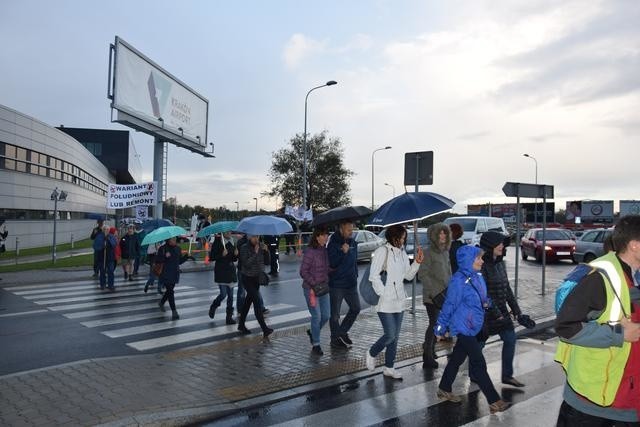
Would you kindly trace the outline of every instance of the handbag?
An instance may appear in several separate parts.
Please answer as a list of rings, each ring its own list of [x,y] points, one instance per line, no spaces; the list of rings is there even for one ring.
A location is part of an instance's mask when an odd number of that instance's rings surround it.
[[[371,267],[370,263],[369,265],[365,270],[359,284],[359,291],[361,296],[366,303],[372,306],[378,305],[379,301],[379,296],[373,288],[373,284],[369,279]],[[383,265],[383,269],[380,273],[381,279],[384,285],[386,285],[387,273],[388,247],[387,250],[384,264]]]
[[[324,295],[328,293],[329,291],[329,286],[327,281],[319,283],[312,285],[310,285],[311,289],[313,290],[316,297],[319,297]]]
[[[270,281],[270,279],[268,275],[263,271],[259,274],[258,278],[258,282],[260,286],[268,286]]]
[[[162,274],[164,264],[160,263],[154,263],[152,266],[152,270],[154,275],[158,277]]]

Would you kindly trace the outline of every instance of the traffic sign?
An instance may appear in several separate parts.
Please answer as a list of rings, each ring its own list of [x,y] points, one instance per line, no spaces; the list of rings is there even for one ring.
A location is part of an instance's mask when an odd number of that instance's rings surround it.
[[[552,185],[506,182],[502,189],[505,196],[510,197],[540,198],[553,199],[554,197],[554,188]]]

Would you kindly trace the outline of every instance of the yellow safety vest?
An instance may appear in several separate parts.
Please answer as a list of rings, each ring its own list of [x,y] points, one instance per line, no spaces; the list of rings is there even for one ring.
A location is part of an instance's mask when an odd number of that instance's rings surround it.
[[[575,392],[601,406],[610,406],[613,402],[620,384],[631,348],[631,343],[624,341],[622,347],[595,348],[575,345],[560,340],[556,351],[555,360],[562,364],[567,376],[567,382]],[[625,313],[630,313],[631,307],[630,296],[623,269],[615,253],[611,252],[593,261],[590,265],[606,271],[607,275],[602,275],[604,280],[607,298],[607,304],[603,313],[595,321],[600,324],[615,324],[620,322]],[[614,289],[618,296],[614,295]]]

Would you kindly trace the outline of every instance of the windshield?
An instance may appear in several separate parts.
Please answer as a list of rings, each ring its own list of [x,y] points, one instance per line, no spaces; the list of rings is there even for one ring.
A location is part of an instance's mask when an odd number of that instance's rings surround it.
[[[560,230],[547,230],[546,233],[546,240],[569,240],[572,238],[571,237],[568,232]],[[536,239],[538,240],[542,240],[543,238],[543,232],[541,231],[537,231],[536,234]]]
[[[420,246],[427,246],[428,240],[428,236],[426,232],[419,232],[418,235],[418,239]],[[414,233],[410,230],[407,235],[406,244],[411,245],[415,244],[414,243]]]
[[[469,218],[454,218],[456,219],[450,218],[452,219],[446,219],[444,222],[445,224],[450,225],[454,223],[458,223],[462,227],[463,231],[468,232],[474,232],[476,228],[477,219]]]

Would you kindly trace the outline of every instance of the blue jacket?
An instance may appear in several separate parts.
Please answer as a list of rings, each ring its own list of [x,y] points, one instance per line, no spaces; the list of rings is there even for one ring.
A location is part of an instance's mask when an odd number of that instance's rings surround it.
[[[448,329],[451,336],[463,335],[468,336],[474,336],[479,333],[483,325],[485,308],[490,306],[490,301],[487,295],[487,290],[485,282],[480,271],[474,271],[472,267],[475,258],[480,253],[482,249],[467,245],[460,248],[457,253],[458,270],[452,277],[448,286],[446,298],[436,324],[434,335],[443,336]]]
[[[353,238],[344,239],[339,232],[335,232],[330,239],[327,248],[330,269],[329,274],[329,284],[330,288],[355,288],[357,284],[358,271],[357,266],[357,244]],[[344,243],[348,243],[350,248],[346,255],[341,248]]]
[[[93,239],[93,250],[95,251],[99,251],[103,249],[105,244],[105,237],[104,233],[100,230],[100,231],[96,233]]]

